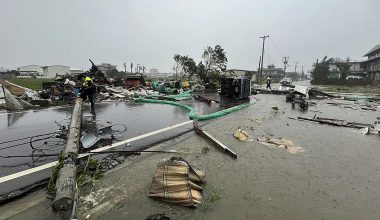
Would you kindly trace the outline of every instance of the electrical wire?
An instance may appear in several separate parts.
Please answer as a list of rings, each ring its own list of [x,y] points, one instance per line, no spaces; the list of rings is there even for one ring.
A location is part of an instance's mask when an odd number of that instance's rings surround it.
[[[137,150],[131,151],[122,150],[118,151],[109,151],[95,152],[91,152],[91,151],[84,154],[110,154],[114,153],[125,154],[146,153],[182,153],[184,152],[179,152],[175,150],[161,151],[163,150]],[[32,154],[30,155],[16,155],[0,156],[0,158],[16,158],[35,157],[44,157],[59,156],[59,154]]]
[[[43,140],[46,140],[55,136],[49,136],[49,137],[37,139],[32,141],[26,142],[21,143],[5,147],[0,148],[0,150],[3,150],[16,147],[19,146],[27,144],[31,145],[32,148],[35,148],[32,145],[32,143]],[[34,136],[30,138],[36,137],[37,136]]]
[[[52,134],[54,134],[57,132],[54,132],[50,133],[43,134],[32,136],[16,139],[3,142],[0,142],[0,144],[2,144],[14,142],[18,141],[32,138],[38,136],[44,136]]]

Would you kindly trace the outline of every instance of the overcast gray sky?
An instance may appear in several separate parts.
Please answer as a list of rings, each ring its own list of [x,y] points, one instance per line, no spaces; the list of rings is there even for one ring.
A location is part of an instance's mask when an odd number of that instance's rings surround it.
[[[265,46],[270,51],[264,57],[264,64],[272,63],[278,66],[282,66],[281,56],[290,56],[290,68],[294,68],[294,62],[298,61],[300,66],[310,69],[315,59],[325,56],[358,59],[380,42],[380,0],[308,0],[217,0],[213,1],[199,0],[178,1],[164,0],[67,0],[63,1],[49,0],[0,0],[0,66],[11,69],[30,64],[46,65],[59,64],[77,68],[89,68],[88,58],[93,59],[96,63],[107,62],[117,65],[120,70],[124,62],[144,65],[147,69],[158,68],[160,72],[169,72],[173,64],[172,56],[176,53],[193,57],[196,62],[200,61],[202,52],[206,46],[219,44],[225,49],[229,61],[227,68],[256,69],[258,65],[262,42],[258,36],[271,35]]]

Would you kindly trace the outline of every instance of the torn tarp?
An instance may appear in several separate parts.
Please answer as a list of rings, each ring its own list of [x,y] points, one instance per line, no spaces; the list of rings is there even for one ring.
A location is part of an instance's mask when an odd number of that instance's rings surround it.
[[[182,158],[178,157],[172,157],[169,159],[167,159],[157,165],[157,169],[152,182],[149,188],[149,197],[155,198],[164,201],[177,204],[182,206],[186,206],[195,207],[201,203],[202,195],[203,188],[198,185],[206,182],[204,178],[205,176],[204,172],[191,167],[187,161]]]

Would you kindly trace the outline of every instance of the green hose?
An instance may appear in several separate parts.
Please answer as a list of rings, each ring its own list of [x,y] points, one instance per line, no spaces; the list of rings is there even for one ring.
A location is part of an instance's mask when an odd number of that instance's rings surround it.
[[[207,120],[220,117],[239,110],[246,108],[251,105],[249,103],[243,104],[230,108],[216,112],[206,115],[197,115],[195,112],[193,107],[191,106],[176,102],[172,101],[162,100],[149,99],[143,98],[138,98],[134,100],[136,101],[134,102],[154,103],[159,104],[166,104],[180,107],[188,111],[189,111],[189,119],[193,120],[196,119],[201,121],[203,120]]]

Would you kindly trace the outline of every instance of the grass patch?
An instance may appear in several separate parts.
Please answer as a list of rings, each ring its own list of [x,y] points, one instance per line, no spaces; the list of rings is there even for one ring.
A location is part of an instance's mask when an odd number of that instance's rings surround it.
[[[48,183],[47,189],[48,193],[55,193],[56,182],[58,177],[59,171],[63,166],[64,164],[64,159],[62,153],[63,152],[61,152],[58,159],[58,164],[53,168],[51,177]]]
[[[101,166],[101,163],[97,160],[92,159],[89,155],[86,164],[77,181],[79,186],[84,186],[86,185],[93,186],[95,180],[97,180],[103,176],[103,174],[100,170]]]
[[[211,188],[206,188],[204,191],[203,201],[200,206],[201,210],[204,211],[208,210],[214,203],[221,199],[222,196],[221,195],[223,188],[224,187],[216,185],[214,186],[209,187]]]
[[[14,79],[8,80],[8,81],[21,86],[35,90],[41,90],[42,88],[42,83],[45,82],[51,82],[55,80],[53,79],[38,79],[29,78],[25,79]]]
[[[333,85],[315,85],[314,87],[326,92],[336,92],[341,93],[339,92],[346,93],[355,93],[374,94],[378,94],[380,90],[379,87],[379,86],[372,85],[362,86],[351,86]]]

